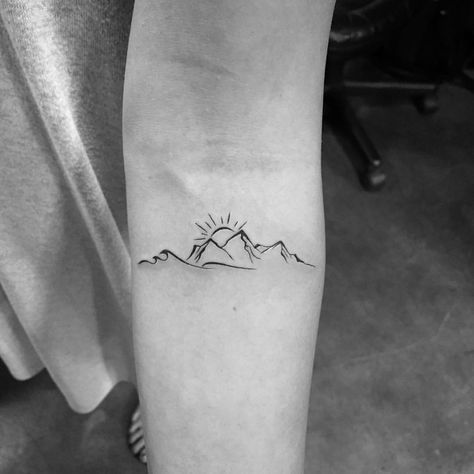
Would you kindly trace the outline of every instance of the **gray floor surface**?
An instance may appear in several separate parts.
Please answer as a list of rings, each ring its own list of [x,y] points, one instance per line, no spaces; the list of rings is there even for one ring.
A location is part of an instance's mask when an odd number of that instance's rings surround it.
[[[323,168],[327,233],[327,263],[325,292],[315,364],[308,431],[306,474],[474,474],[474,465],[474,157],[474,95],[451,87],[441,88],[441,110],[434,116],[422,117],[404,100],[360,106],[357,111],[387,164],[389,182],[382,192],[370,194],[360,188],[343,149],[329,128],[324,131]],[[26,382],[13,381],[3,368],[0,372],[0,474],[145,473],[145,469],[129,454],[124,437],[128,419],[136,400],[133,390],[127,384],[120,384],[91,415],[73,414],[45,372]]]

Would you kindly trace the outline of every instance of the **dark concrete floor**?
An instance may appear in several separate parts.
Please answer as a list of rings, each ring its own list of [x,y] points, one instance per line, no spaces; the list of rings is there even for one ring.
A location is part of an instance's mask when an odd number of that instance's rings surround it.
[[[360,189],[344,152],[329,129],[324,132],[324,180],[327,227],[327,277],[315,366],[308,433],[306,474],[474,474],[474,465],[474,295],[474,156],[474,95],[446,86],[441,92],[441,109],[437,115],[422,118],[406,101],[359,108],[360,115],[388,165],[389,181],[385,190],[372,195]],[[0,474],[145,473],[145,469],[128,453],[125,440],[126,422],[137,399],[127,384],[120,384],[96,411],[87,416],[72,413],[46,373],[26,382],[16,382],[0,369]]]
[[[386,162],[390,180],[384,190],[376,194],[365,193],[358,187],[344,154],[331,133],[324,134],[324,178],[327,233],[327,268],[325,293],[316,358],[307,446],[307,473],[338,474],[470,474],[474,473],[474,196],[474,95],[447,86],[441,90],[440,113],[430,117],[419,116],[410,104],[398,102],[384,107],[362,107],[359,112]]]

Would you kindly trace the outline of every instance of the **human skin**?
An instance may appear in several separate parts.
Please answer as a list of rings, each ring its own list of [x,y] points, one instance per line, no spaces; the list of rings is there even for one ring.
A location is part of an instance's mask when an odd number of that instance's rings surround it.
[[[139,393],[146,434],[147,456],[151,474],[298,474],[303,472],[308,401],[324,274],[324,225],[321,190],[320,159],[323,75],[333,0],[194,0],[136,0],[128,54],[124,98],[124,147],[132,260],[134,339]],[[194,245],[208,244],[214,238],[200,261],[189,255]],[[247,237],[256,257],[236,256]],[[264,253],[265,247],[280,241],[285,243]],[[222,257],[223,265],[209,264]]]

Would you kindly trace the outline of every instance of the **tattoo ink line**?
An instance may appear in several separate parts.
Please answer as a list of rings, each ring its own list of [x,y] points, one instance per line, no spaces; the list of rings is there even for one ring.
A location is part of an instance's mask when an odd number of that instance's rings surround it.
[[[180,257],[168,249],[164,249],[150,259],[143,259],[137,263],[142,264],[148,263],[152,265],[169,260],[170,256],[179,262],[192,267],[206,270],[221,266],[245,270],[257,270],[256,264],[270,258],[274,260],[280,258],[287,264],[301,264],[315,268],[315,266],[302,260],[297,254],[289,252],[285,244],[280,240],[271,245],[254,244],[243,228],[247,223],[246,220],[239,228],[237,220],[234,225],[230,224],[231,214],[229,212],[224,225],[224,217],[220,217],[221,225],[217,224],[210,214],[208,215],[212,223],[204,222],[208,229],[196,222],[195,225],[202,230],[201,237],[194,239],[197,243],[193,247],[189,255],[186,259]]]

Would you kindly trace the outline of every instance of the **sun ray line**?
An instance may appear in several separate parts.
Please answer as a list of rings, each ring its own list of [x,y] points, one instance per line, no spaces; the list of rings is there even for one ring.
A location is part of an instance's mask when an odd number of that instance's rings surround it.
[[[212,216],[209,212],[208,214],[211,220],[214,225],[217,225]]]
[[[238,219],[234,224],[234,226],[232,227],[237,228],[238,223]]]
[[[230,214],[231,216],[230,211],[227,217],[227,225],[230,221]]]
[[[248,221],[246,221],[237,229],[240,230],[245,226]]]
[[[206,221],[205,224],[210,228],[208,229],[212,229],[212,226]]]
[[[206,236],[207,234],[207,230],[199,224],[197,223],[194,224],[202,230],[202,231],[206,232]]]
[[[222,224],[224,224],[224,221],[222,215],[220,218]]]

